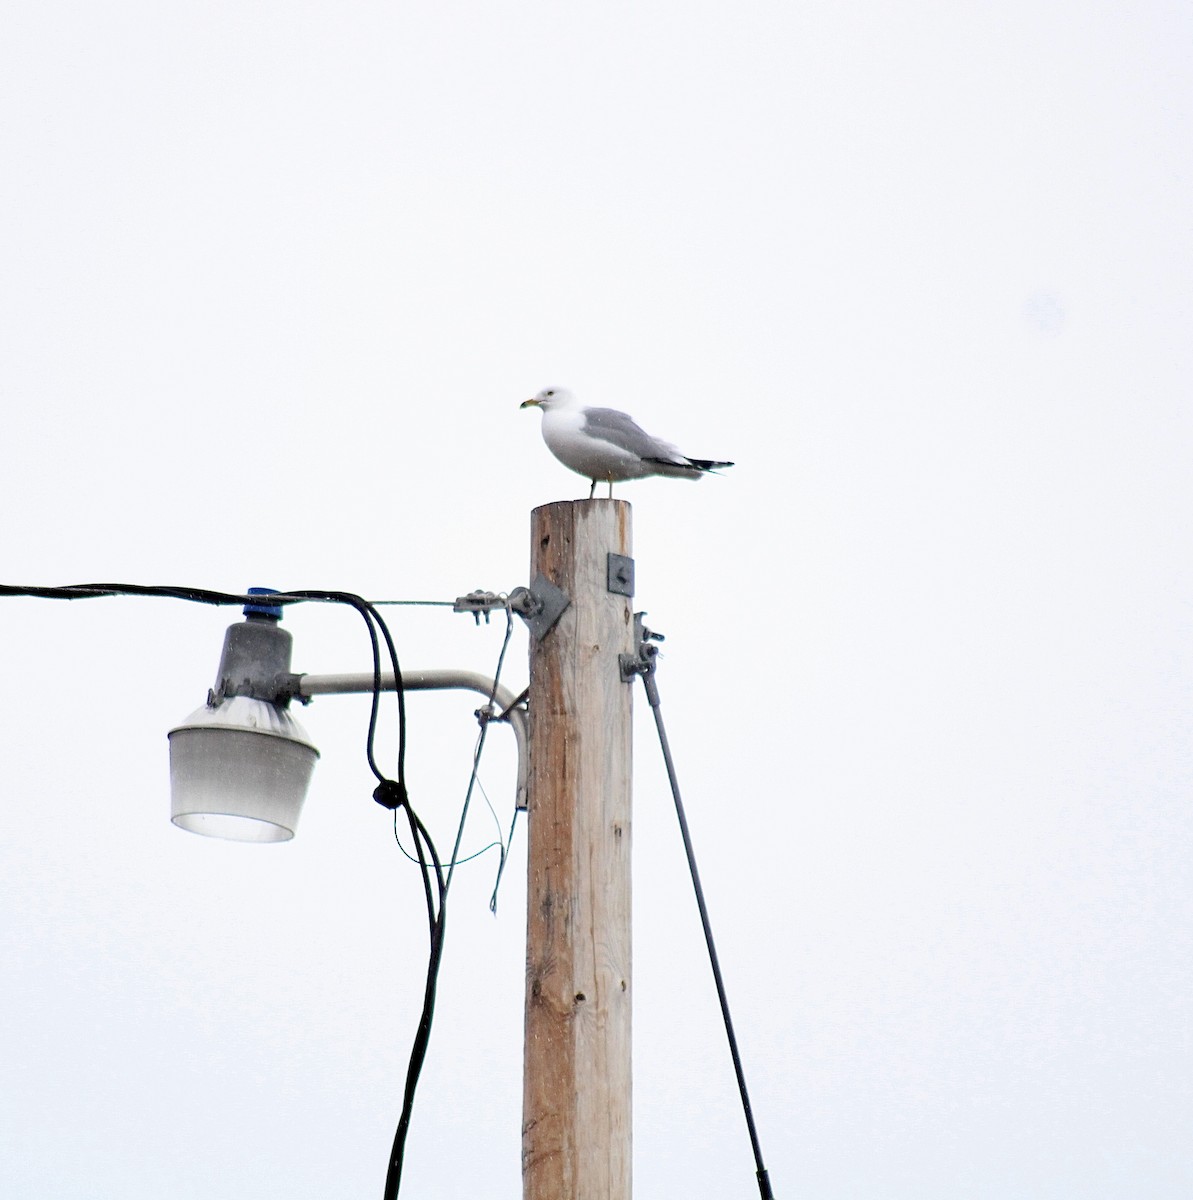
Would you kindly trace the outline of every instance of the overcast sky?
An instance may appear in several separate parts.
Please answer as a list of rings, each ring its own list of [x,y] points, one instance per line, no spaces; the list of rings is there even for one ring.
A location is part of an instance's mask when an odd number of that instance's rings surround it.
[[[1183,1198],[1193,1195],[1191,537],[1193,421],[1193,12],[1186,3],[611,3],[43,2],[0,7],[0,401],[3,405],[3,583],[121,582],[353,590],[375,599],[438,599],[528,583],[530,509],[588,491],[547,454],[524,399],[553,383],[622,410],[693,455],[737,461],[723,478],[631,483],[639,607],[667,637],[658,677],[775,1196],[843,1200]],[[421,996],[426,944],[420,884],[370,793],[363,699],[322,697],[300,717],[323,753],[297,838],[282,846],[240,846],[187,835],[168,823],[167,731],[204,701],[231,613],[168,600],[2,600],[4,817],[0,830],[0,1194],[42,1200],[355,1200],[380,1194]],[[635,1192],[641,1197],[754,1197],[753,1169],[648,710],[638,696],[635,758]],[[460,869],[434,1032],[413,1123],[403,1195],[420,1200],[519,1196],[525,828],[520,828],[493,918],[494,852]],[[441,845],[451,845],[476,733],[472,696],[410,698],[411,796]],[[404,665],[493,671],[503,631],[442,609],[387,609]],[[300,671],[367,670],[369,643],[354,614],[313,604],[286,614]],[[507,730],[493,730],[481,778],[503,831],[511,817],[514,763]],[[503,679],[525,684],[526,633],[517,628]],[[481,849],[497,825],[479,804],[464,848]]]

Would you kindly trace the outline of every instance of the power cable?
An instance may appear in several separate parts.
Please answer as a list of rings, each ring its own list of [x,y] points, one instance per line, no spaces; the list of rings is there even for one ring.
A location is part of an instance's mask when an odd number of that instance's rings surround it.
[[[125,584],[83,584],[56,586],[30,586],[0,585],[0,597],[26,597],[48,599],[77,600],[121,596],[142,596],[179,599],[212,605],[241,605],[247,603],[260,603],[260,597],[195,587]],[[455,608],[458,602],[450,600],[381,599],[369,601],[372,606],[440,607]],[[302,599],[317,599],[313,596],[301,596],[295,593],[277,593],[270,596],[270,604],[286,604]]]
[[[410,803],[405,777],[406,721],[405,696],[397,650],[389,629],[373,605],[359,597],[345,593],[292,592],[302,599],[334,600],[352,605],[366,620],[373,652],[373,684],[366,751],[370,768],[379,782],[372,796],[377,803],[393,811],[396,826],[398,809],[405,811],[418,861],[427,909],[429,949],[423,1004],[409,1057],[402,1106],[390,1152],[383,1195],[384,1200],[395,1200],[399,1193],[405,1153],[417,1087],[428,1049],[434,1014],[439,971],[442,960],[446,922],[447,881],[437,852],[427,829]],[[395,681],[399,726],[396,779],[387,777],[377,765],[374,748],[381,693],[381,664],[378,631],[385,642]]]
[[[395,1200],[399,1194],[406,1146],[417,1086],[428,1048],[435,1006],[438,976],[444,945],[446,887],[441,863],[425,828],[407,801],[399,805],[405,810],[417,851],[427,904],[430,944],[423,1004],[408,1063],[402,1108],[392,1144],[383,1194],[384,1200]],[[433,901],[431,868],[436,886],[437,906]]]
[[[192,587],[138,585],[134,584],[86,584],[80,585],[23,587],[11,585],[0,585],[0,596],[71,600],[124,596],[141,596],[171,598],[212,605],[228,605],[259,604],[261,597]],[[289,597],[283,594],[270,598],[270,603],[286,603]]]
[[[498,659],[488,703],[477,715],[481,726],[451,857],[445,875],[427,831],[410,806],[403,789],[400,804],[407,813],[426,893],[431,944],[423,1008],[410,1058],[402,1111],[392,1147],[383,1200],[396,1200],[399,1192],[406,1143],[418,1079],[426,1055],[433,1018],[439,968],[442,960],[447,896],[456,866],[460,863],[459,853],[472,795],[478,783],[479,767],[506,652],[512,635],[512,611],[506,604],[507,625]],[[431,877],[423,850],[424,843],[431,855],[438,892],[438,906],[432,904]],[[382,780],[375,795],[379,802],[388,805],[387,781]],[[396,656],[386,630],[386,639],[394,661],[395,678],[399,678]],[[374,710],[381,677],[375,674]],[[501,862],[504,866],[506,850],[502,843]],[[384,623],[373,611],[384,632]],[[395,839],[397,815],[395,810]]]
[[[373,684],[366,747],[367,762],[377,781],[373,800],[394,812],[395,836],[398,810],[405,811],[424,888],[430,944],[423,1005],[408,1064],[402,1106],[389,1161],[383,1200],[396,1200],[399,1191],[406,1144],[418,1081],[428,1048],[434,1013],[438,975],[443,953],[448,885],[455,866],[469,801],[476,779],[487,725],[492,716],[497,679],[481,722],[481,731],[459,831],[447,876],[427,829],[411,805],[405,778],[406,724],[405,693],[396,645],[376,605],[427,605],[456,607],[454,601],[370,601],[350,592],[312,590],[271,593],[268,602],[277,605],[309,601],[343,604],[356,610],[365,622],[372,652]],[[260,604],[261,597],[199,588],[126,584],[87,584],[56,587],[22,587],[0,584],[0,596],[71,600],[121,596],[163,597],[218,606]],[[382,641],[393,671],[398,711],[398,733],[395,777],[391,778],[379,767],[375,753],[382,689]],[[507,628],[498,662],[498,676],[512,632],[512,615],[506,602]]]
[[[285,594],[300,600],[313,600],[345,604],[357,610],[364,620],[369,633],[373,659],[373,683],[366,751],[369,766],[381,785],[392,783],[400,790],[402,805],[407,802],[405,777],[406,721],[405,691],[396,647],[386,623],[371,603],[352,593],[329,591],[301,590]],[[378,632],[384,640],[395,682],[395,691],[398,709],[397,779],[388,781],[375,761],[374,744],[382,691],[381,684],[381,661]],[[387,801],[393,798],[393,793],[387,790],[383,793],[387,799],[377,801],[387,807],[395,807]]]

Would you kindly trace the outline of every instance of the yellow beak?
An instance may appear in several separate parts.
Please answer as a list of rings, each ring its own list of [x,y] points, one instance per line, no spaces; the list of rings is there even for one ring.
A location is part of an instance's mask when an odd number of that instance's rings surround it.
[[[541,402],[537,399],[529,399],[521,403],[520,408],[525,408],[534,406],[537,407],[541,406]]]

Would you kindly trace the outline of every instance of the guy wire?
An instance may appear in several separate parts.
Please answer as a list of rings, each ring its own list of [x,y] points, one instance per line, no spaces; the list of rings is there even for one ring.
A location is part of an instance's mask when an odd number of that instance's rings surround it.
[[[680,791],[678,780],[662,716],[660,699],[654,675],[655,654],[646,654],[641,674],[653,714],[679,824],[708,952],[756,1168],[756,1177],[762,1200],[774,1200],[769,1177],[763,1162],[762,1154],[730,1012],[729,1006]]]

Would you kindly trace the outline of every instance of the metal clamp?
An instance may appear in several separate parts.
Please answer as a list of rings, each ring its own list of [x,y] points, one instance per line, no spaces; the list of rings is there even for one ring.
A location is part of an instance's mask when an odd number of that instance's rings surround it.
[[[540,641],[555,624],[571,603],[567,594],[540,573],[528,589],[523,587],[516,588],[509,596],[509,607],[526,621],[535,640]]]
[[[496,609],[505,609],[507,601],[505,597],[491,592],[478,589],[456,599],[453,606],[453,612],[472,614],[478,627],[482,614],[487,625],[490,620],[491,612]]]
[[[619,655],[620,679],[626,683],[631,683],[635,677],[642,675],[649,695],[653,689],[653,675],[659,647],[650,643],[665,641],[665,636],[650,630],[643,623],[644,612],[634,613],[634,631],[636,652]]]

